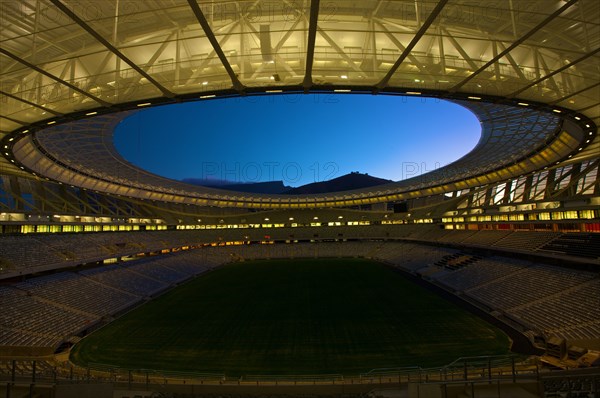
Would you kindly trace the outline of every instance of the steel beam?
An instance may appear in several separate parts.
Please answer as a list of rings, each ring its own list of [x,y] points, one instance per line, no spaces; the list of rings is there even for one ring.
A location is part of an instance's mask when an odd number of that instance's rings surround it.
[[[14,119],[8,116],[2,115],[0,115],[0,118],[3,118],[17,124],[24,126],[29,124],[28,122],[24,122],[16,119]]]
[[[216,53],[213,47],[213,50],[202,62],[196,70],[192,72],[191,76],[186,81],[185,85],[189,85],[193,83],[194,80],[200,76],[204,68],[206,68]],[[241,22],[237,21],[232,24],[227,32],[223,36],[220,42],[218,43],[220,48],[233,36],[230,34]]]
[[[362,70],[343,50],[323,29],[317,27],[318,32],[327,42],[349,65],[352,69],[361,74],[365,73]]]
[[[560,8],[550,15],[528,32],[498,54],[477,70],[450,89],[449,92],[455,92],[480,73],[499,60],[536,33],[566,10],[575,4],[579,0],[571,0],[566,3]],[[512,2],[511,3],[511,16],[513,15]],[[508,61],[512,64],[511,60]]]
[[[164,51],[170,42],[172,38],[176,35],[177,31],[172,31],[169,35],[155,52],[150,59],[144,66],[142,69],[146,73],[154,64],[158,58]],[[132,84],[129,89],[125,93],[125,97],[135,88]],[[142,79],[140,78],[138,82]]]
[[[600,52],[600,47],[586,54],[556,70],[536,80],[516,91],[511,93],[505,97],[512,98],[532,87],[546,80],[551,78],[555,75],[591,57]]]
[[[590,86],[584,88],[575,92],[573,92],[554,101],[549,104],[556,104],[561,102],[576,95],[578,95],[584,92],[595,88],[599,86],[600,86],[600,82],[598,82]]]
[[[195,0],[188,0],[188,3],[211,44],[213,48],[226,70],[232,82],[233,88],[242,94],[244,91],[244,87],[233,70],[230,64],[214,34],[205,16]]]
[[[419,29],[416,34],[408,45],[394,64],[380,82],[376,84],[376,89],[380,90],[386,87],[389,81],[399,67],[402,63],[408,56],[412,50],[418,42],[426,32],[430,26],[437,17],[444,7],[448,0],[440,0],[432,12],[427,19]]]
[[[81,94],[90,98],[104,106],[110,106],[111,104],[91,94],[68,82],[50,73],[11,53],[3,47],[0,47],[0,53],[5,55],[22,64],[27,67],[52,79]]]
[[[308,30],[308,40],[306,50],[306,57],[305,76],[303,82],[303,87],[306,92],[312,85],[312,70],[314,58],[314,51],[316,39],[317,28],[319,12],[320,0],[311,0],[310,13],[309,25]]]
[[[377,21],[382,31],[399,49],[402,52],[406,51],[406,48],[380,21]],[[407,57],[420,71],[424,73],[428,73],[426,68],[415,56],[409,53]]]
[[[56,116],[63,116],[63,114],[61,113],[32,102],[22,98],[20,98],[12,94],[8,93],[4,91],[0,91],[0,94],[6,96],[15,100],[40,109],[55,115]]]
[[[164,96],[171,98],[176,95],[170,91],[148,74],[134,62],[126,56],[107,40],[97,32],[59,0],[48,0],[76,23],[89,34],[106,47],[110,51],[116,55],[120,59],[121,59],[137,72],[145,78],[164,94]]]

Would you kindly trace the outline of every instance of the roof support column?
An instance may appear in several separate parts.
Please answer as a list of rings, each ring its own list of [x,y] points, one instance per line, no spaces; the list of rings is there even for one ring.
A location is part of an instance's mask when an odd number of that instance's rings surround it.
[[[303,82],[304,91],[307,93],[312,85],[312,70],[314,58],[314,52],[316,37],[319,10],[320,0],[311,0],[310,17],[308,31],[308,39],[306,51],[306,57],[305,76]]]
[[[213,48],[226,70],[232,82],[233,88],[242,94],[244,91],[244,87],[233,70],[214,34],[206,18],[195,0],[188,0],[188,3],[211,44]]]

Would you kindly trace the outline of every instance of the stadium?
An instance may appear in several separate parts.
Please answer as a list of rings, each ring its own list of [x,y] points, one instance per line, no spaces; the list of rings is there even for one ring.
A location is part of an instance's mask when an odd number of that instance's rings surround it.
[[[512,0],[492,2],[405,0],[173,1],[20,0],[0,3],[0,208],[0,397],[262,396],[600,397],[600,147],[597,124],[600,119],[600,4],[592,0]],[[455,103],[471,111],[481,123],[481,137],[473,150],[453,163],[419,176],[368,188],[312,194],[284,195],[241,192],[187,184],[139,169],[117,152],[112,138],[117,124],[150,108],[239,97],[288,96],[309,94],[383,96],[436,99]]]

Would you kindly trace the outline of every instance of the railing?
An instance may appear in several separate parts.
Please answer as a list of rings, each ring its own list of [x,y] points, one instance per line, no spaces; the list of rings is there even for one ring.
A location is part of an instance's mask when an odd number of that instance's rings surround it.
[[[203,384],[255,385],[348,384],[434,383],[446,383],[480,381],[510,381],[514,382],[518,379],[539,379],[540,368],[535,357],[519,360],[520,358],[508,355],[502,356],[463,357],[443,367],[431,368],[421,368],[417,367],[376,369],[356,375],[327,374],[315,375],[245,375],[241,377],[227,376],[223,373],[201,373],[146,369],[130,369],[117,367],[106,364],[90,364],[85,367],[75,365],[69,362],[59,363],[37,360],[0,360],[0,382],[28,382],[32,383],[43,380],[55,383],[74,383],[97,382],[151,385],[182,384],[196,385]]]

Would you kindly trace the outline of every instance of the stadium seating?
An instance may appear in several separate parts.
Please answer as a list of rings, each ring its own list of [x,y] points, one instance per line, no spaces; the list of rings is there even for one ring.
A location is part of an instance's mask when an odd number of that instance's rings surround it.
[[[25,291],[32,295],[40,297],[98,317],[106,316],[117,312],[134,304],[135,302],[140,301],[140,297],[103,285],[76,273],[68,272],[59,273],[30,279],[24,282],[16,284],[16,287]]]
[[[112,265],[78,272],[81,274],[103,285],[108,286],[117,290],[128,292],[143,297],[150,296],[157,293],[162,290],[166,289],[168,285],[158,280],[149,278],[137,273],[131,272],[124,268],[117,265]]]
[[[517,230],[494,243],[493,246],[507,249],[525,251],[534,251],[562,235],[561,233],[551,232],[547,232],[521,231]]]
[[[486,307],[503,314],[526,330],[545,335],[553,335],[575,340],[600,338],[600,305],[600,279],[596,273],[495,256],[466,254],[458,249],[427,245],[414,241],[359,240],[355,241],[336,241],[218,246],[209,246],[162,255],[132,256],[131,260],[108,265],[88,266],[82,269],[53,273],[0,287],[0,345],[50,346],[55,347],[63,341],[102,320],[115,315],[160,292],[195,275],[199,275],[223,264],[253,259],[270,258],[362,257],[376,259],[427,279]],[[125,240],[128,234],[90,234],[90,242],[96,246],[77,252],[93,254],[118,248],[152,248],[175,242],[191,242],[198,232],[183,233],[170,231],[169,236],[147,232],[135,234],[137,242]],[[450,242],[466,242],[511,247],[530,238],[529,233],[505,231],[455,231],[439,230],[438,238]],[[61,253],[70,250],[69,238],[62,237],[55,242],[48,238],[36,243]],[[562,239],[564,235],[549,233],[532,240],[528,248],[548,247],[548,240]],[[408,239],[422,236],[428,228],[413,227],[406,230]],[[10,240],[7,246],[16,246],[16,242],[30,241],[28,237]],[[42,256],[35,254],[31,259],[40,262]]]
[[[568,233],[560,236],[539,248],[539,251],[544,252],[550,252],[597,259],[600,259],[600,234],[596,233]]]
[[[66,267],[108,259],[133,256],[143,253],[154,253],[184,247],[196,247],[211,243],[246,239],[254,241],[262,240],[266,234],[273,240],[281,241],[300,240],[306,241],[315,240],[322,244],[336,240],[371,239],[379,240],[402,239],[409,241],[426,242],[464,247],[489,248],[510,252],[519,251],[552,256],[563,255],[597,261],[600,257],[600,234],[588,233],[564,233],[541,231],[479,230],[453,230],[441,229],[435,225],[374,225],[370,226],[348,226],[320,229],[308,227],[265,229],[261,228],[209,230],[179,230],[54,234],[44,234],[4,236],[0,240],[0,278],[4,275],[13,276]],[[262,249],[264,257],[279,256],[268,252],[282,249]],[[317,248],[328,256],[340,256],[340,253],[329,253],[329,249]],[[352,256],[363,256],[364,252],[342,254]],[[309,256],[315,256],[314,250]],[[290,253],[292,257],[298,255]]]
[[[0,345],[19,346],[52,346],[60,343],[63,339],[88,327],[94,321],[93,317],[51,303],[39,297],[34,297],[11,287],[0,287],[0,300],[2,304],[2,310],[0,314]]]

